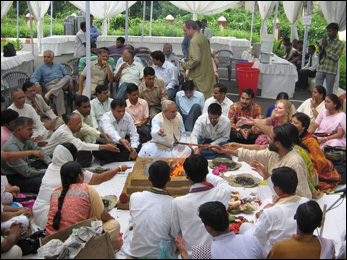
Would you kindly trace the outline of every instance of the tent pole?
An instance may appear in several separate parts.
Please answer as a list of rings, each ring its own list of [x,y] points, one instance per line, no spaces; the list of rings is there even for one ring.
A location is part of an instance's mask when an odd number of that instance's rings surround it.
[[[50,14],[51,12],[50,23],[50,36],[52,36],[52,23],[53,9],[53,1],[51,1],[51,8],[50,12],[51,10]]]
[[[276,5],[276,9],[275,14],[273,28],[273,34],[272,32],[273,36],[275,36],[276,26],[276,24],[278,12],[279,1],[277,1]]]
[[[90,32],[90,1],[86,1],[85,3],[86,11],[86,34],[85,32],[86,38],[86,83],[86,95],[90,100],[91,96],[91,63],[91,56],[90,49],[91,51]]]
[[[254,21],[254,16],[256,5],[256,1],[252,1],[254,2],[253,6],[252,17],[251,32],[250,39],[250,47],[252,44],[253,29]]]
[[[16,20],[17,24],[17,39],[19,39],[19,2],[18,0],[16,4],[17,6],[17,22]]]
[[[153,1],[151,1],[151,5],[150,20],[150,27],[149,36],[152,36],[152,24],[153,10]]]
[[[29,1],[27,1],[27,2],[29,9],[29,15],[30,23],[31,37],[32,53],[34,55],[35,55],[34,52],[34,47],[33,36],[32,21],[32,12],[31,7]]]
[[[146,5],[146,1],[143,1],[143,20],[142,29],[141,44],[141,48],[143,45],[144,29],[145,23],[145,19]]]
[[[126,1],[126,12],[125,27],[125,45],[128,45],[128,20],[129,14],[128,5],[128,1]]]
[[[302,59],[301,67],[302,69],[305,65],[305,58],[307,46],[307,42],[308,34],[309,25],[305,25],[304,42],[303,48]],[[306,14],[307,17],[310,14],[311,10],[311,6],[312,2],[310,1],[308,1],[307,4],[308,4]]]

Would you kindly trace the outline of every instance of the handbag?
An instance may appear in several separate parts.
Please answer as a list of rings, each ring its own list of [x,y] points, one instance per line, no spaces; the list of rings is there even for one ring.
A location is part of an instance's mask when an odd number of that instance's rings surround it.
[[[17,240],[17,245],[21,248],[23,255],[33,254],[37,253],[37,250],[40,246],[40,238],[45,236],[46,233],[45,230],[40,230],[39,228],[39,230],[28,237],[26,238],[20,237],[18,241]]]
[[[12,43],[8,43],[8,44],[4,46],[3,52],[4,52],[3,56],[5,57],[9,57],[16,56],[16,51],[14,45]]]
[[[331,160],[332,161],[341,161],[346,160],[346,148],[344,147],[334,146],[325,146],[324,149],[324,153],[327,159]]]

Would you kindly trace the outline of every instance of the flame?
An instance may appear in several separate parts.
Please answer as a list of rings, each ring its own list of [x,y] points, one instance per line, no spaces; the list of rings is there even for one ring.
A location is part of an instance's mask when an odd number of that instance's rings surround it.
[[[171,164],[175,161],[172,159],[173,158],[169,159],[168,163],[173,169],[171,172],[170,177],[175,176],[180,176],[184,175],[184,170],[183,163],[184,163],[186,158],[184,158],[176,159],[176,162],[171,166]]]

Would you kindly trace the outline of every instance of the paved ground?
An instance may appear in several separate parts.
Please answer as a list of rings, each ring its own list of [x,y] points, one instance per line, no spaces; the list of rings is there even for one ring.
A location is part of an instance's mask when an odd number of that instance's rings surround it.
[[[228,97],[234,102],[239,101],[238,89],[236,85],[234,64],[233,63],[232,73],[232,77],[231,81],[228,81],[227,76],[227,69],[220,69],[219,73],[220,75],[220,82],[224,84],[228,87]],[[294,104],[296,108],[305,100],[311,97],[311,93],[306,92],[302,91],[295,92],[293,97],[290,101]],[[263,107],[264,114],[268,108],[268,107],[274,104],[276,100],[263,98],[258,97],[261,95],[261,90],[258,90],[257,96],[259,96],[255,98],[255,103],[256,103]],[[59,62],[65,62],[72,58],[73,58],[73,54],[67,54],[55,57],[54,61]],[[37,49],[35,49],[35,54],[36,52],[34,63],[35,68],[43,62],[43,56],[37,56]],[[23,50],[31,51],[31,44],[24,44]]]

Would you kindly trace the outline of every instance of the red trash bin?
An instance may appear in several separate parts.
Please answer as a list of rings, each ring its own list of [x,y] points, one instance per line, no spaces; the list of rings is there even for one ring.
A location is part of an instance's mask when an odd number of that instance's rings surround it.
[[[236,81],[237,83],[238,74],[238,70],[241,68],[245,68],[252,67],[254,63],[252,62],[237,62],[236,64],[235,62],[236,74]],[[238,84],[237,85],[238,87]]]
[[[253,90],[256,97],[257,91],[258,78],[259,76],[260,70],[256,68],[251,68],[247,67],[245,68],[239,68],[238,71],[238,80],[239,94],[241,97],[242,90],[246,88],[249,88]]]

